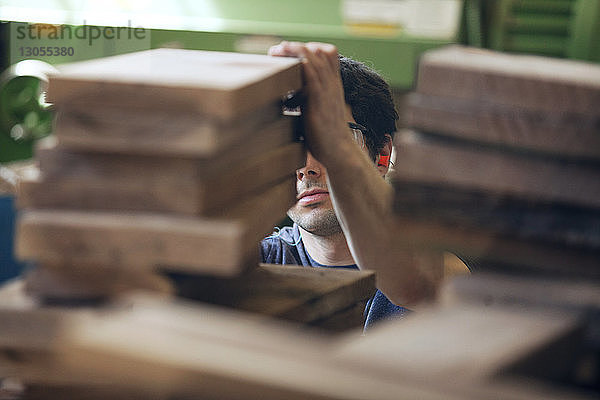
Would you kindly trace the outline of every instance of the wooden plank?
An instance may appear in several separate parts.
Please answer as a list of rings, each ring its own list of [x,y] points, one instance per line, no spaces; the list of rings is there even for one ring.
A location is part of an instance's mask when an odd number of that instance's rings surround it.
[[[259,193],[293,174],[305,161],[304,146],[300,143],[290,143],[284,146],[244,159],[234,156],[232,162],[225,154],[222,159],[202,160],[173,157],[138,156],[98,153],[83,153],[67,151],[59,147],[41,149],[37,151],[42,176],[36,179],[20,181],[17,203],[19,208],[44,208],[94,210],[127,210],[143,212],[159,212],[195,215],[209,215],[231,206],[245,197]]]
[[[554,279],[546,277],[535,276],[535,277],[486,272],[480,272],[467,277],[457,277],[447,282],[442,288],[442,293],[441,297],[446,304],[468,303],[479,305],[507,305],[518,304],[530,307],[549,307],[570,310],[587,310],[600,309],[600,285],[594,281]]]
[[[397,154],[394,172],[390,177],[396,186],[405,181],[449,185],[464,189],[475,189],[495,194],[499,196],[508,195],[531,200],[539,200],[597,208],[600,207],[600,168],[592,164],[580,164],[515,153],[474,145],[410,131],[404,131],[396,136],[396,150]]]
[[[173,155],[187,157],[213,157],[235,149],[241,149],[255,155],[258,149],[267,150],[292,141],[292,118],[281,117],[281,105],[275,102],[249,114],[241,114],[229,121],[221,121],[204,117],[198,114],[177,110],[144,108],[138,109],[113,105],[104,105],[92,108],[85,108],[78,104],[58,108],[54,131],[60,143],[66,147],[78,150],[108,152],[128,154],[163,155]]]
[[[93,393],[116,391],[140,398],[306,399],[384,399],[415,398],[427,400],[456,399],[590,399],[594,397],[563,388],[536,383],[470,379],[494,370],[489,361],[503,363],[521,350],[534,348],[569,330],[569,323],[576,318],[572,314],[563,319],[560,314],[531,314],[521,311],[477,308],[476,312],[463,309],[420,312],[407,320],[382,326],[367,337],[356,337],[355,333],[340,341],[340,337],[325,337],[262,318],[242,314],[203,305],[138,297],[127,298],[121,303],[95,309],[34,308],[27,306],[0,306],[0,371],[6,376],[19,376],[26,385],[43,386],[58,393],[90,387]],[[440,371],[460,360],[466,360],[468,374],[464,376],[462,367],[451,371],[445,379],[435,379]],[[482,366],[483,371],[470,374],[481,365],[477,362],[485,350],[491,350],[496,360],[486,360]],[[418,377],[412,378],[431,359],[440,360]],[[415,360],[416,370],[407,369],[413,360],[402,355],[419,353]],[[478,326],[497,329],[485,330],[482,338]],[[506,343],[507,352],[503,353],[500,347]],[[418,351],[426,348],[422,357]]]
[[[37,400],[72,399],[85,400],[103,400],[107,399],[116,400],[138,400],[144,398],[160,399],[161,398],[168,399],[164,396],[158,396],[153,393],[148,393],[142,389],[137,390],[122,388],[112,388],[105,385],[98,385],[80,384],[76,385],[62,384],[57,385],[41,384],[31,384],[26,387],[26,396],[20,396],[14,399]]]
[[[307,323],[316,322],[346,309],[361,301],[365,301],[375,293],[375,274],[369,271],[359,271],[336,268],[315,268],[296,266],[263,264],[258,268],[231,279],[224,279],[208,277],[180,276],[176,279],[178,295],[206,302],[235,308],[241,310]],[[363,325],[362,311],[357,318],[347,318],[345,327]]]
[[[4,323],[0,327],[0,356],[2,368],[22,378],[25,383],[74,388],[88,385],[98,390],[105,388],[121,389],[126,393],[139,391],[150,398],[291,399],[379,399],[416,398],[428,400],[455,399],[459,397],[416,386],[403,379],[384,379],[361,369],[330,362],[328,355],[335,343],[332,339],[269,320],[206,306],[175,301],[160,301],[135,297],[118,304],[95,310],[72,310],[57,308],[28,309],[0,308],[0,317]]]
[[[451,307],[437,307],[415,313],[405,320],[383,325],[373,330],[361,341],[350,339],[336,348],[335,360],[346,365],[354,365],[390,378],[402,376],[422,385],[462,399],[575,399],[594,399],[595,393],[566,386],[557,385],[555,381],[533,380],[531,376],[505,375],[506,367],[512,367],[515,361],[525,360],[541,351],[563,351],[557,347],[569,346],[576,349],[580,335],[580,325],[577,315],[571,312],[542,311],[521,307],[456,305]],[[547,367],[538,365],[540,371]]]
[[[177,270],[226,276],[239,273],[249,265],[255,265],[258,255],[258,243],[282,217],[295,200],[295,187],[292,179],[287,179],[272,188],[212,217],[195,218],[157,214],[137,213],[59,211],[55,210],[29,211],[22,213],[17,224],[16,235],[16,253],[21,259],[34,260],[56,264],[83,264],[112,265],[130,268],[155,268],[159,266]]]
[[[59,73],[49,77],[47,100],[58,105],[77,104],[93,107],[101,105],[116,105],[137,108],[148,108],[178,110],[186,110],[222,119],[231,119],[238,115],[245,114],[281,98],[290,92],[301,88],[301,65],[298,59],[246,54],[164,48],[144,51],[63,65],[59,67]]]
[[[132,268],[120,268],[113,266],[99,266],[55,265],[43,264],[27,272],[24,277],[25,290],[28,294],[44,303],[61,304],[101,301],[131,291],[147,291],[168,296],[174,293],[174,288],[171,282],[165,277],[154,272],[142,271]]]
[[[394,209],[396,213],[421,220],[438,222],[470,229],[481,229],[518,240],[535,241],[549,245],[567,246],[580,249],[600,251],[600,209],[568,206],[551,202],[525,200],[506,195],[491,194],[480,190],[467,190],[443,184],[423,184],[416,182],[399,182],[395,187]]]
[[[360,364],[364,368],[374,368],[384,373],[414,377],[420,381],[453,383],[452,385],[481,382],[488,379],[505,366],[577,329],[577,315],[564,312],[538,311],[496,306],[482,307],[462,304],[452,307],[443,307],[420,311],[404,319],[375,328],[362,341],[350,340],[337,350],[336,358],[343,362]]]
[[[515,55],[461,46],[448,46],[427,52],[420,59],[416,88],[417,92],[434,96],[490,102],[521,107],[528,109],[540,111],[581,114],[596,117],[600,115],[600,66],[586,62],[525,55]]]
[[[360,301],[353,305],[332,315],[313,322],[310,325],[318,328],[333,332],[345,332],[349,330],[353,330],[356,332],[362,332],[364,327],[364,314],[367,301]]]
[[[396,215],[393,220],[398,231],[394,233],[396,239],[396,244],[399,248],[404,247],[410,249],[419,248],[424,250],[449,251],[479,262],[493,264],[529,272],[567,277],[600,280],[600,272],[599,265],[600,255],[599,251],[588,251],[577,248],[524,240],[512,237],[500,235],[484,228],[476,229],[435,221],[422,220],[409,216]]]
[[[600,117],[587,117],[563,113],[534,112],[516,107],[500,105],[481,100],[467,100],[448,97],[439,97],[424,95],[420,93],[412,93],[406,98],[405,118],[408,126],[422,131],[439,133],[444,135],[492,144],[503,145],[518,149],[537,151],[561,157],[589,159],[600,160]]]

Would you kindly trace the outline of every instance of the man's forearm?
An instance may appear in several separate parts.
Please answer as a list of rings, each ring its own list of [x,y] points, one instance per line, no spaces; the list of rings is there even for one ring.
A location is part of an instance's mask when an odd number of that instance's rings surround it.
[[[411,307],[420,302],[429,300],[434,297],[442,272],[440,265],[436,263],[436,257],[431,258],[424,254],[420,254],[401,245],[397,235],[404,234],[395,227],[392,209],[393,189],[380,175],[369,158],[352,143],[339,143],[325,159],[328,172],[330,194],[339,220],[354,258],[361,269],[371,269],[377,272],[377,286],[390,300],[399,305]]]

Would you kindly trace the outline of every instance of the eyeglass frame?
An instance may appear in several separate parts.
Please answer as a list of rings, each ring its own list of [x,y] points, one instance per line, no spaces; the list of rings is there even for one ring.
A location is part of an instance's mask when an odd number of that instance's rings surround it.
[[[353,135],[353,139],[355,143],[357,143],[362,149],[366,148],[366,133],[369,129],[365,127],[364,126],[354,122],[348,122],[348,125]]]

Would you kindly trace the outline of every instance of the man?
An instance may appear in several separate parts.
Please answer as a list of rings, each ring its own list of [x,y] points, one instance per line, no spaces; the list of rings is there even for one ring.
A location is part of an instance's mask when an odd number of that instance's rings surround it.
[[[429,265],[420,257],[394,244],[391,211],[392,189],[383,179],[388,170],[397,116],[389,87],[381,77],[363,64],[338,55],[335,46],[319,43],[283,43],[270,49],[269,54],[279,56],[294,56],[302,58],[307,101],[304,111],[306,126],[305,138],[308,149],[306,165],[297,171],[298,202],[287,212],[295,226],[284,228],[261,242],[261,256],[263,263],[294,264],[315,267],[334,267],[371,269],[376,271],[378,290],[367,306],[365,329],[380,320],[404,315],[406,308],[433,297],[442,273],[438,268]]]

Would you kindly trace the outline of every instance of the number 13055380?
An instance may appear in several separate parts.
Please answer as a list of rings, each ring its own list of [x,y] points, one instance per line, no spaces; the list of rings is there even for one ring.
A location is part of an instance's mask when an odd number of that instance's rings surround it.
[[[49,56],[47,57],[66,56],[74,56],[75,52],[73,47],[44,46],[38,47],[34,47],[26,46],[24,47],[19,47],[19,51],[21,56],[26,57],[42,57]]]

